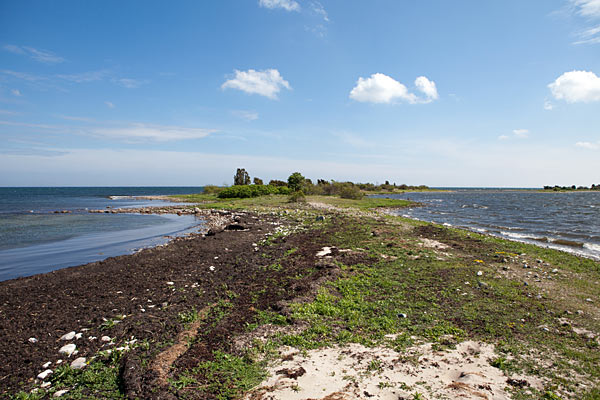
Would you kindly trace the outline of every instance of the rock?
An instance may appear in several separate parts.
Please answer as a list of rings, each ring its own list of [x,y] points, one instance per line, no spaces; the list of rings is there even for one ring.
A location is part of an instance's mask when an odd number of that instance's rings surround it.
[[[399,313],[398,316],[400,318],[407,318],[407,314],[403,313]]]
[[[483,272],[482,271],[478,271],[477,274],[477,276],[482,276],[483,274]]]
[[[317,216],[315,220],[318,221],[324,221],[325,217],[323,216]]]
[[[60,390],[54,393],[53,397],[60,397],[67,393],[70,390],[64,389],[62,390]]]
[[[506,266],[504,266],[501,268],[505,271],[506,271],[510,270],[510,267]]]
[[[529,283],[525,281],[523,282],[524,286],[529,286]]]
[[[28,339],[29,344],[30,343],[33,343],[34,344],[38,342],[38,339],[34,337],[32,337]]]
[[[165,283],[168,285],[174,285],[174,282],[170,281]]]
[[[76,348],[76,345],[74,344],[67,344],[59,349],[59,353],[62,354],[67,354],[65,355],[70,356],[75,352]]]
[[[48,362],[43,365],[42,364],[42,368],[46,369],[53,363],[50,361]]]
[[[108,336],[102,336],[101,339],[101,341],[106,342],[110,342],[111,340],[112,339]]]
[[[53,373],[53,371],[49,369],[46,370],[37,375],[37,378],[43,380],[47,378],[47,377]]]
[[[479,281],[478,284],[481,287],[489,287],[489,285],[485,282]]]
[[[75,335],[75,339],[81,339],[82,335],[83,335],[82,333],[78,333]]]
[[[214,266],[210,266],[209,269],[210,271],[214,271],[215,269],[215,267]]]
[[[50,387],[52,383],[50,382],[43,382],[40,386],[41,388],[45,388]]]
[[[194,208],[194,213],[197,214],[201,212],[201,210],[197,207]]]
[[[86,367],[86,358],[82,357],[79,357],[72,362],[70,366],[74,369],[82,369]]]
[[[65,340],[69,341],[73,339],[75,337],[76,333],[75,331],[70,331],[72,332],[67,333],[62,336],[61,336],[60,340]]]
[[[593,300],[590,298],[586,298],[585,301],[591,303],[593,303]]]
[[[554,273],[558,273],[558,269],[556,268],[555,268],[550,272]]]
[[[317,252],[316,255],[318,257],[322,257],[331,254],[331,252],[332,252],[330,247],[323,247],[321,251]]]

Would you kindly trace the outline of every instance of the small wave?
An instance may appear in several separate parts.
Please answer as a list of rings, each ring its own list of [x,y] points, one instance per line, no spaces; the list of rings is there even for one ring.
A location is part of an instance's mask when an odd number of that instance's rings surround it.
[[[125,196],[119,195],[121,196],[116,195],[112,195],[107,197],[112,200],[130,199],[132,199],[135,197],[131,196]]]
[[[474,227],[476,228],[471,228],[474,230],[478,232],[484,233],[489,231],[488,230],[483,228],[478,228]]]
[[[589,243],[585,243],[584,242],[583,247],[589,250],[596,251],[596,252],[600,252],[600,245],[598,244]]]
[[[443,226],[452,227],[452,225],[448,223],[443,223]]]
[[[525,239],[543,241],[548,241],[548,238],[543,237],[530,234],[523,234],[511,232],[501,231],[500,233],[505,236],[507,236],[516,239]]]

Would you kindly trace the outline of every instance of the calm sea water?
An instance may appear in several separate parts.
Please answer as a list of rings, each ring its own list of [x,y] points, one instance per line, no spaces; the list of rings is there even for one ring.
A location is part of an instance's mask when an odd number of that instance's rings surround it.
[[[201,222],[193,216],[118,214],[89,214],[88,209],[97,209],[125,207],[136,207],[148,205],[159,206],[166,203],[160,201],[136,200],[132,196],[198,193],[202,191],[200,187],[74,187],[70,188],[0,188],[0,280],[26,276],[103,259],[112,256],[130,253],[140,248],[161,244],[168,240],[165,236],[179,235],[196,230]],[[54,211],[69,210],[69,214],[55,214]]]
[[[382,197],[389,197],[413,200],[421,203],[425,206],[398,211],[402,215],[423,220],[465,228],[506,238],[554,248],[600,260],[600,192],[574,192],[570,193],[540,192],[529,190],[459,189],[448,192],[407,193]]]

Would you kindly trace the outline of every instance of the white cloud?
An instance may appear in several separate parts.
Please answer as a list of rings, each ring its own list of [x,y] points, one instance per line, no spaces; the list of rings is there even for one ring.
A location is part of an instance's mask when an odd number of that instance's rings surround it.
[[[280,8],[284,9],[287,11],[300,11],[300,6],[297,1],[291,0],[259,0],[259,6],[271,9]]]
[[[323,18],[324,21],[329,22],[329,20],[327,12],[321,3],[317,1],[313,1],[312,3],[311,1],[311,8],[314,13]]]
[[[431,81],[423,75],[415,79],[415,85],[417,89],[424,93],[427,98],[430,101],[438,99],[438,94],[435,82]]]
[[[108,75],[108,71],[104,70],[100,70],[96,71],[90,71],[81,73],[71,74],[65,74],[57,75],[58,78],[77,83],[84,83],[102,80],[102,79]]]
[[[258,94],[273,99],[277,99],[277,94],[280,92],[281,88],[291,89],[291,88],[288,82],[284,80],[277,69],[270,69],[259,71],[250,69],[247,71],[243,71],[235,70],[235,77],[223,83],[221,87],[222,89],[231,88],[241,90],[250,94]]]
[[[24,46],[8,45],[4,45],[3,49],[12,53],[22,55],[26,55],[40,62],[51,64],[52,63],[61,63],[65,61],[65,59],[49,51],[45,50],[36,49],[32,47]]]
[[[599,150],[600,148],[600,141],[596,142],[577,142],[575,145],[578,147],[580,147],[592,150]]]
[[[513,133],[516,137],[521,138],[527,138],[529,133],[529,130],[527,129],[515,129],[517,130],[513,130]]]
[[[349,98],[360,102],[383,103],[391,103],[397,99],[405,101],[411,104],[422,103],[428,103],[438,98],[436,86],[434,82],[423,76],[418,77],[415,81],[416,88],[426,96],[421,98],[410,92],[405,85],[386,75],[381,73],[376,73],[367,78],[359,77],[355,87],[351,90]]]
[[[241,119],[243,119],[249,121],[257,120],[259,117],[258,113],[252,111],[240,110],[234,110],[230,112],[235,116]]]
[[[600,18],[600,0],[571,0],[571,1],[577,9],[576,13],[584,17],[593,18]]]
[[[96,135],[132,141],[149,140],[162,142],[167,141],[194,139],[198,139],[206,137],[212,133],[216,132],[216,130],[195,128],[190,128],[174,126],[169,126],[151,125],[139,123],[133,123],[127,126],[115,128],[104,128],[92,129],[91,133]]]
[[[554,104],[551,102],[547,100],[544,103],[544,109],[549,111],[554,109]]]
[[[16,89],[12,89],[11,92],[14,96],[21,97],[22,95],[23,94],[19,91],[21,90]]]
[[[560,100],[564,100],[570,103],[600,101],[600,78],[590,71],[580,71],[574,70],[563,74],[552,83],[548,85],[555,99]]]
[[[146,81],[128,78],[121,78],[115,80],[118,84],[126,88],[137,88],[147,83]]]
[[[8,70],[0,70],[0,74],[1,73],[12,76],[19,79],[25,80],[31,82],[41,81],[46,79],[46,78],[16,71]]]
[[[108,101],[105,101],[104,103],[107,107],[111,109],[115,108],[115,106],[112,102]]]
[[[503,141],[508,140],[512,138],[523,139],[528,138],[529,134],[530,133],[528,129],[516,129],[512,131],[512,135],[507,135],[505,134],[498,136],[498,140],[502,140]]]
[[[574,42],[572,43],[576,45],[587,44],[593,44],[600,43],[600,26],[595,26],[597,27],[587,29],[579,34],[580,40]]]

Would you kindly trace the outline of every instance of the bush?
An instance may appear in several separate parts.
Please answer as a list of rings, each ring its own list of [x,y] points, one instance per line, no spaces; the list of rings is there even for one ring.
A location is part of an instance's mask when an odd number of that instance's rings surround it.
[[[203,189],[203,193],[208,194],[217,194],[223,190],[225,188],[214,185],[205,185]]]
[[[360,189],[357,187],[353,185],[344,185],[341,189],[339,194],[341,198],[357,200],[360,200],[364,196]]]
[[[291,203],[300,202],[305,202],[306,200],[304,193],[300,190],[293,192],[289,197],[288,201]]]
[[[292,189],[294,191],[300,191],[305,181],[305,177],[300,173],[299,172],[295,172],[289,176],[288,179],[288,187]]]
[[[279,187],[268,185],[235,185],[222,189],[218,194],[218,198],[246,198],[255,197],[274,194],[274,195],[279,194],[285,195],[290,193],[290,189],[286,187]]]

